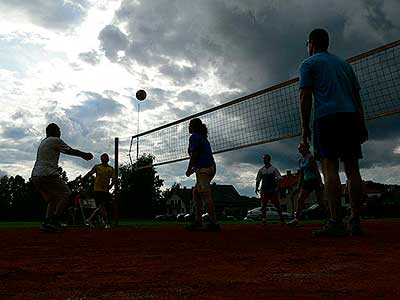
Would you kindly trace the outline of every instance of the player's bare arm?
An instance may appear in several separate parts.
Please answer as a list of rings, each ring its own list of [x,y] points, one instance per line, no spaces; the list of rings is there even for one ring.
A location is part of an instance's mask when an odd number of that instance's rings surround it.
[[[260,190],[259,191],[259,187],[261,180],[261,172],[259,171],[256,178],[256,186],[255,193],[258,194]]]
[[[296,191],[299,191],[303,184],[304,178],[304,174],[303,170],[300,169],[299,172],[299,177],[296,189],[298,190]]]
[[[188,166],[186,173],[185,173],[187,177],[191,176],[195,171],[193,167],[196,163],[198,161],[199,153],[196,151],[192,152],[191,151],[190,158]]]
[[[312,105],[312,89],[310,88],[302,88],[300,91],[300,107],[301,115],[302,133],[302,137],[304,142],[307,142],[308,139],[311,139],[310,120]]]
[[[82,180],[85,180],[96,173],[96,169],[94,166],[87,174],[82,177]]]
[[[81,157],[82,159],[87,160],[87,161],[92,159],[93,158],[93,154],[89,152],[83,152],[79,150],[72,148],[65,152],[65,154],[73,156]]]
[[[318,166],[316,161],[314,157],[311,157],[310,160],[314,171],[318,178],[319,184],[322,186],[323,183],[322,182],[321,174],[320,174]]]
[[[365,114],[364,109],[359,91],[360,90],[356,90],[354,93],[355,99],[355,103],[357,107],[358,112],[362,115],[360,117],[362,120],[361,126],[362,133],[361,131],[360,142],[362,143],[368,140],[368,132],[365,120]]]

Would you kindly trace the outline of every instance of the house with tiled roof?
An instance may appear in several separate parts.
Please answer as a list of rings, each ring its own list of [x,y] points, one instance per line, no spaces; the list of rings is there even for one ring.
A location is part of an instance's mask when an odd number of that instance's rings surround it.
[[[292,213],[296,210],[297,204],[298,192],[297,188],[300,175],[299,170],[292,174],[291,170],[288,170],[285,175],[282,175],[282,179],[280,182],[280,203],[282,210],[287,212]],[[317,202],[316,198],[315,193],[312,193],[305,202],[304,208],[308,207]]]
[[[231,214],[233,211],[239,215],[243,215],[250,209],[259,206],[259,201],[254,197],[252,198],[240,195],[233,185],[224,185],[213,183],[211,186],[211,190],[217,215],[226,214]],[[192,200],[192,192],[193,188],[181,187],[176,189],[166,201],[166,215],[176,215],[180,213],[194,213],[194,203]],[[204,207],[204,211],[206,211],[206,207]]]
[[[192,203],[192,188],[182,187],[183,188],[178,188],[174,189],[174,191],[166,201],[166,214],[168,215],[175,216],[180,213],[188,213],[191,211]]]

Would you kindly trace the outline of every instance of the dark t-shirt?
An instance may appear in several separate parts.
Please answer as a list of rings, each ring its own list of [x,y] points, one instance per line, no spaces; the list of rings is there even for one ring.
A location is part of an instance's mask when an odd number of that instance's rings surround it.
[[[196,168],[204,168],[213,166],[215,163],[212,153],[211,147],[209,142],[208,140],[197,133],[192,133],[189,139],[189,146],[188,151],[190,156],[192,152],[198,152],[199,156],[198,160],[194,166]]]

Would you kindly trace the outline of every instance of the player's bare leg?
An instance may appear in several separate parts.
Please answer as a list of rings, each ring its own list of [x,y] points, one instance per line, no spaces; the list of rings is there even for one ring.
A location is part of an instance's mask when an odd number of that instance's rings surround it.
[[[362,235],[362,231],[360,221],[360,208],[363,195],[362,186],[362,179],[359,170],[358,160],[356,159],[354,160],[347,160],[343,161],[345,171],[348,181],[348,186],[349,196],[351,204],[351,217],[349,223],[349,230],[351,235]]]

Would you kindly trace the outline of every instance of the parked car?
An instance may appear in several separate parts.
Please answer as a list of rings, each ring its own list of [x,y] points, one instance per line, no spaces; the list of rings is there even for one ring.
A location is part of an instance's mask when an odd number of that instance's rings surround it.
[[[234,216],[228,215],[226,216],[222,216],[220,219],[224,221],[235,221],[239,220]]]
[[[318,203],[316,203],[307,208],[302,210],[302,213],[301,218],[306,219],[324,219],[328,216],[326,216],[326,212],[322,209]]]
[[[261,220],[262,218],[262,214],[261,207],[257,207],[257,208],[252,209],[247,212],[247,216],[245,218],[246,222],[248,220]],[[272,206],[267,206],[266,217],[267,220],[280,220],[278,212],[276,208]],[[292,215],[286,212],[282,212],[284,219],[288,219],[292,218]]]
[[[204,213],[203,215],[202,213],[202,219],[205,223],[206,222],[210,220],[209,214],[208,213]]]
[[[186,213],[179,213],[176,217],[176,221],[179,222],[185,222],[185,217]]]
[[[175,219],[175,217],[170,215],[157,215],[156,217],[155,215],[155,220],[160,221],[174,221]]]
[[[190,214],[188,213],[184,215],[184,221],[187,222],[193,222],[195,220],[195,216],[194,214]]]

